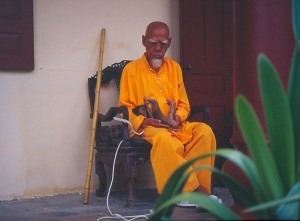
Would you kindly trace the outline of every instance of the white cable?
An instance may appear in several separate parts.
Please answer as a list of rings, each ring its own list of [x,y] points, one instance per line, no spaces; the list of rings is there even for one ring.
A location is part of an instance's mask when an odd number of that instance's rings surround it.
[[[113,119],[117,121],[121,121],[121,122],[129,124],[129,125],[131,128],[130,133],[133,132],[138,135],[142,135],[144,132],[145,131],[138,132],[134,131],[132,124],[131,125],[130,121],[127,120],[122,118],[117,117],[113,117]]]
[[[97,221],[104,219],[120,219],[126,221],[131,221],[135,219],[142,218],[148,219],[148,215],[149,217],[151,215],[151,211],[149,214],[138,215],[128,216],[123,216],[119,214],[113,214],[110,209],[109,206],[109,197],[110,193],[114,178],[115,165],[117,154],[121,145],[123,141],[124,140],[121,140],[117,147],[116,152],[114,158],[112,172],[112,177],[108,191],[106,201],[107,208],[111,216],[107,216],[98,218]],[[116,117],[114,117],[115,120],[124,122],[125,123],[130,124],[131,128],[132,128],[132,126],[130,122],[125,119]],[[140,135],[144,132],[143,130],[140,134],[136,132],[132,129],[133,132],[139,135]]]

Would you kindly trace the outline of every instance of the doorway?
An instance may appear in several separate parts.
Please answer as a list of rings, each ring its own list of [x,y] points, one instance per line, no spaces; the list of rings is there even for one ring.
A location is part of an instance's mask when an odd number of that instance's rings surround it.
[[[229,140],[232,135],[233,127],[233,54],[233,0],[180,0],[179,4],[180,14],[180,50],[181,66],[183,70],[183,75],[191,106],[207,105],[210,109],[210,125],[214,131],[217,141],[217,148],[231,147]],[[216,167],[222,169],[223,160],[216,157]],[[213,183],[218,186],[221,182],[213,177]]]

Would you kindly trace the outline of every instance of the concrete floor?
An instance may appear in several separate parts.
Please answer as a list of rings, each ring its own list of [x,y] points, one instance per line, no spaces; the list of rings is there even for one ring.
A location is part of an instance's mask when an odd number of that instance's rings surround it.
[[[31,199],[4,201],[0,201],[0,221],[80,221],[96,221],[99,217],[111,216],[106,205],[106,197],[98,197],[93,193],[91,193],[89,199],[89,204],[82,204],[83,194],[71,194],[51,196]],[[117,213],[121,215],[127,215],[148,214],[150,209],[154,208],[158,195],[155,189],[137,190],[137,200],[135,208],[126,208],[127,192],[112,192],[109,199],[109,207],[112,213]],[[198,211],[194,208],[182,208],[176,207],[173,213],[173,220],[217,220],[211,215],[202,211]],[[223,187],[215,187],[212,192],[223,200],[224,204],[230,208],[233,204],[233,200],[228,190]],[[115,219],[103,219],[106,220],[117,220]]]

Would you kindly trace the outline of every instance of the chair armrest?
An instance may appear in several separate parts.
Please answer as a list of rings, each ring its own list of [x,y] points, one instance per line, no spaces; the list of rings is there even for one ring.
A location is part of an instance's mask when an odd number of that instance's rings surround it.
[[[202,113],[203,117],[203,122],[207,123],[208,125],[210,122],[210,110],[208,106],[204,105],[199,105],[201,106],[192,106],[191,109],[190,114],[188,118],[189,119],[193,118],[196,114],[201,113]]]
[[[98,130],[101,131],[101,123],[103,122],[107,122],[112,121],[114,117],[115,117],[119,114],[122,114],[122,118],[128,120],[129,116],[128,112],[128,108],[125,106],[120,106],[118,107],[113,107],[109,108],[109,109],[105,115],[98,113],[97,126]],[[130,138],[130,132],[126,123],[122,123],[122,135],[125,140],[129,140]]]

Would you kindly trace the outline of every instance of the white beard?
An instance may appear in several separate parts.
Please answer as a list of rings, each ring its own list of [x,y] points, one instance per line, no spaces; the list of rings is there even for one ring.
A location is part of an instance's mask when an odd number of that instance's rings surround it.
[[[153,58],[155,59],[151,59],[151,64],[154,69],[159,69],[161,66],[163,62],[163,59],[157,58]]]

